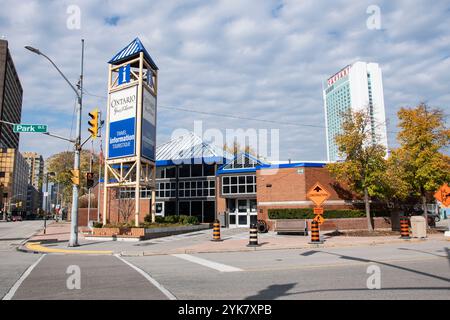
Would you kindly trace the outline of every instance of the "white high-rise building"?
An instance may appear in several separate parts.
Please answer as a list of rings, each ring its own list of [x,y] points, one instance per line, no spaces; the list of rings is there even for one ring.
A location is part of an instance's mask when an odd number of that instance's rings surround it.
[[[344,68],[323,82],[323,94],[325,114],[327,142],[327,155],[328,161],[335,161],[340,160],[337,146],[335,142],[335,136],[341,132],[342,118],[342,113],[351,108],[352,112],[367,108],[370,110],[371,123],[372,143],[376,142],[384,146],[388,151],[386,122],[382,78],[382,73],[378,63],[368,63],[358,61]]]

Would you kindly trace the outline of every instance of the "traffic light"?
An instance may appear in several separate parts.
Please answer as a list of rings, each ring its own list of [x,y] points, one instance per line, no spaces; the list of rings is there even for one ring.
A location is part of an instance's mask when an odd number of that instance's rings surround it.
[[[94,173],[92,172],[87,172],[86,175],[86,185],[88,189],[92,188],[94,185]]]
[[[72,175],[71,179],[73,184],[78,185],[80,184],[79,170],[74,169],[72,170],[71,171]]]
[[[95,109],[90,112],[89,111],[89,116],[91,119],[88,123],[90,127],[88,130],[90,133],[92,138],[94,139],[98,136],[99,124],[99,113],[98,109]]]

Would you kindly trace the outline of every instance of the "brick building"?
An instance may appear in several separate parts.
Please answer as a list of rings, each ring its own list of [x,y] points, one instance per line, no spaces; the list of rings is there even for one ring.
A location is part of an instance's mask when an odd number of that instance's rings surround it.
[[[238,154],[234,157],[216,146],[207,143],[191,133],[168,142],[157,147],[157,171],[156,214],[160,216],[179,215],[188,215],[197,216],[200,222],[211,222],[225,212],[229,215],[229,227],[246,227],[260,219],[268,221],[268,210],[272,208],[311,208],[314,204],[306,198],[306,194],[317,181],[330,192],[331,196],[323,205],[328,209],[337,209],[352,208],[354,203],[353,196],[333,180],[325,167],[326,162],[269,162],[245,153]],[[107,220],[112,223],[134,219],[134,189],[121,188],[111,192],[107,212]],[[150,212],[151,191],[143,189],[142,193],[140,221]]]

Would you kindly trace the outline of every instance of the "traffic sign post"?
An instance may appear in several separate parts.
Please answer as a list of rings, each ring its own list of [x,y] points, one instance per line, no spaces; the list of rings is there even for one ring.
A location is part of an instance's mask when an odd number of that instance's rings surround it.
[[[442,206],[448,208],[446,207],[450,207],[450,188],[448,184],[444,184],[438,189],[434,195],[435,199],[441,202]]]
[[[14,124],[13,127],[13,132],[18,133],[46,133],[48,132],[48,128],[47,125],[41,124]]]
[[[331,195],[326,189],[321,186],[319,182],[316,182],[316,183],[309,191],[306,196],[317,206],[314,209],[315,218],[312,220],[318,222],[319,225],[324,224],[322,223],[326,220],[323,218],[324,208],[320,206],[328,199]]]
[[[325,190],[326,189],[322,187],[319,182],[316,182],[316,183],[309,191],[306,195],[316,206],[317,207],[319,207],[331,196],[329,192]]]

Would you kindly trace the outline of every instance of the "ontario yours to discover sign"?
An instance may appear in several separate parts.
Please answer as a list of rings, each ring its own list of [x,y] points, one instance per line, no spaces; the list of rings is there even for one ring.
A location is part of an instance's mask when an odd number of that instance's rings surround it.
[[[109,139],[108,158],[114,158],[131,156],[135,155],[136,138],[135,140],[136,129],[137,92],[137,86],[133,86],[116,92],[111,93],[110,97],[109,114]]]

